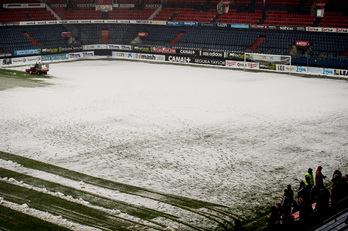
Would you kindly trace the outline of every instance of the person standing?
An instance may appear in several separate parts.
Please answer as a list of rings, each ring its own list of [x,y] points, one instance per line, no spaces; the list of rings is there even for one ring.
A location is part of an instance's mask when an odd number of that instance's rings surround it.
[[[290,214],[291,208],[291,202],[292,202],[289,196],[289,192],[288,189],[284,189],[284,193],[281,205],[281,207],[285,212],[286,214]]]
[[[324,179],[327,177],[323,175],[321,171],[322,169],[321,165],[320,167],[319,165],[316,171],[315,178],[315,182],[316,186],[320,189],[320,188],[324,187],[323,179]]]
[[[287,185],[287,189],[289,194],[290,201],[292,202],[294,199],[294,195],[293,191],[291,187],[291,185]]]
[[[305,175],[305,184],[308,190],[309,191],[310,191],[314,184],[313,171],[310,167]]]

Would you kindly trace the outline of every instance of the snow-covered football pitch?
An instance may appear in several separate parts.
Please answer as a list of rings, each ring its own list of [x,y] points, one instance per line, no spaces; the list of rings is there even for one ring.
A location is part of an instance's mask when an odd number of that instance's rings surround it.
[[[237,218],[243,220],[257,216],[263,209],[280,201],[283,189],[290,183],[296,189],[308,169],[321,165],[328,185],[334,169],[340,169],[344,174],[348,174],[348,81],[319,78],[309,78],[265,72],[248,72],[224,69],[110,60],[87,60],[83,61],[50,64],[49,77],[21,78],[0,76],[0,178],[0,208],[13,210],[69,228],[90,229],[139,229],[146,226],[150,230],[162,230],[168,227],[179,230],[211,230]],[[24,66],[15,69],[24,70]]]

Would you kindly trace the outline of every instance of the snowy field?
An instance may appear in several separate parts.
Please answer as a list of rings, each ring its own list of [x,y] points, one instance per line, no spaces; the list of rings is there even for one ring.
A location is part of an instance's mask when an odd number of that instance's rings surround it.
[[[336,168],[340,169],[344,174],[348,174],[348,82],[340,80],[307,78],[271,73],[256,73],[222,69],[122,61],[96,60],[50,64],[49,74],[52,78],[43,79],[49,84],[43,87],[18,87],[0,91],[0,150],[20,155],[105,179],[228,206],[244,217],[254,216],[255,210],[280,201],[283,190],[288,183],[296,188],[309,167],[316,169],[318,165],[323,166],[323,172],[329,179]]]

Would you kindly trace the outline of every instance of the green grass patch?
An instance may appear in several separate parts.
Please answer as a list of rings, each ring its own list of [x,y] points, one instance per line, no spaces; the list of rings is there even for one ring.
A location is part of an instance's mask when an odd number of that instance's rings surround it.
[[[44,80],[51,77],[50,76],[36,75],[32,75],[28,73],[21,71],[14,70],[8,69],[0,69],[0,91],[2,91],[13,88],[18,87],[24,87],[28,88],[43,87],[51,85]]]
[[[64,231],[71,230],[66,228],[62,227],[56,225],[42,220],[38,218],[27,215],[16,211],[6,207],[0,206],[0,230],[11,230],[32,231],[32,230],[39,231],[47,231],[51,230],[58,231]]]
[[[9,184],[5,182],[0,182],[0,188],[2,189],[0,193],[1,197],[8,201],[19,204],[27,204],[31,208],[38,209],[36,210],[44,211],[57,216],[61,216],[66,219],[72,221],[85,225],[93,227],[97,227],[101,226],[107,229],[118,230],[127,230],[126,228],[135,224],[136,223],[129,222],[113,216],[102,211],[69,201],[53,196],[43,193],[28,189],[15,185]]]
[[[80,198],[87,201],[93,205],[103,207],[109,209],[114,209],[130,215],[136,217],[149,221],[157,217],[165,217],[169,219],[177,219],[177,217],[150,209],[142,207],[135,206],[124,202],[103,197],[98,195],[62,185],[33,177],[6,169],[0,168],[0,177],[5,178],[12,178],[18,181],[25,183],[29,185],[47,189],[51,192],[58,192],[63,194],[66,196],[71,196],[76,199]]]

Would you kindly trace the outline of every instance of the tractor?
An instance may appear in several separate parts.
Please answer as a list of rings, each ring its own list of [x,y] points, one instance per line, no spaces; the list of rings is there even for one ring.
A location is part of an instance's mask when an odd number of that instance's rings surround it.
[[[26,69],[26,71],[27,73],[40,75],[42,74],[46,75],[49,70],[49,64],[45,63],[37,63],[33,66],[32,66],[28,69]]]

